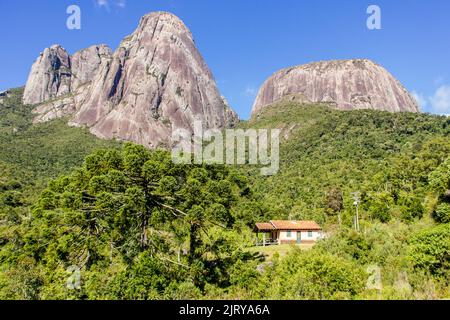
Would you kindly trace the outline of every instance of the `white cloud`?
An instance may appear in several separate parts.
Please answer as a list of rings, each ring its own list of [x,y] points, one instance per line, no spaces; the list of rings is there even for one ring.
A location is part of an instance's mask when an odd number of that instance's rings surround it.
[[[432,96],[425,97],[424,95],[414,91],[411,92],[412,95],[417,102],[421,108],[427,107],[428,105],[427,111],[435,114],[448,115],[450,114],[450,85],[443,85],[438,88]]]
[[[450,86],[444,85],[438,88],[433,96],[429,98],[430,103],[432,107],[434,113],[443,114],[450,114]]]
[[[253,97],[257,95],[257,89],[255,87],[251,86],[247,86],[244,92],[244,93],[246,96],[250,96]]]
[[[116,0],[116,5],[120,8],[125,8],[126,6],[126,0]]]
[[[415,91],[412,91],[411,93],[413,97],[416,101],[417,103],[422,109],[428,105],[428,102],[426,97],[425,97],[421,94]]]
[[[100,8],[104,8],[108,10],[110,9],[111,5],[113,5],[121,9],[125,8],[126,6],[126,0],[94,0],[95,4]]]
[[[95,0],[95,2],[98,7],[102,7],[109,8],[109,0]]]

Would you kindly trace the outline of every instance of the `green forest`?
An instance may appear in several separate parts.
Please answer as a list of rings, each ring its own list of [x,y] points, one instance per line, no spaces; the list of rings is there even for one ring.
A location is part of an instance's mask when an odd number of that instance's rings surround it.
[[[14,89],[0,106],[0,299],[55,300],[191,299],[450,299],[450,118],[426,114],[396,113],[368,110],[338,111],[323,105],[301,105],[285,101],[274,104],[257,117],[239,124],[240,128],[281,128],[280,172],[269,177],[260,176],[258,166],[180,165],[172,163],[170,152],[163,150],[149,150],[136,144],[96,139],[87,129],[66,126],[67,118],[34,125],[32,107],[21,105],[22,89]],[[294,246],[267,256],[254,247],[254,223],[273,219],[316,220],[323,228],[327,237],[308,250]],[[355,192],[359,199],[360,229],[355,231]]]

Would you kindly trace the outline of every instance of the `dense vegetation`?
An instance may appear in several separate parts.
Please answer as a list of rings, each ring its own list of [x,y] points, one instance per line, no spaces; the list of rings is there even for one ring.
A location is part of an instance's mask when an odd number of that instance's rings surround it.
[[[428,176],[448,159],[450,148],[450,118],[422,114],[405,113],[393,114],[385,112],[367,110],[342,112],[319,106],[310,106],[304,107],[282,103],[269,109],[257,119],[251,121],[243,127],[262,128],[281,128],[284,136],[288,138],[281,148],[281,173],[267,179],[254,174],[258,194],[265,195],[260,200],[272,204],[273,214],[302,219],[302,215],[314,213],[315,219],[322,222],[341,211],[343,220],[348,219],[354,215],[352,192],[360,192],[364,213],[385,223],[394,217],[407,220],[422,216],[426,209],[421,206],[432,204],[422,200],[430,193]],[[335,197],[343,196],[342,210],[336,210],[331,202]],[[406,206],[415,210],[405,210]]]
[[[257,118],[242,124],[242,128],[282,128],[281,171],[273,177],[260,177],[258,168],[240,167],[174,165],[167,151],[149,151],[140,146],[97,140],[84,130],[67,127],[62,120],[32,126],[30,109],[21,105],[19,89],[0,108],[0,142],[2,149],[0,164],[0,299],[199,299],[203,298],[296,299],[356,299],[387,298],[430,299],[449,298],[450,252],[450,118],[411,113],[393,114],[368,110],[347,112],[335,111],[323,106],[302,106],[286,103],[275,104]],[[276,254],[268,260],[248,249],[254,240],[251,232],[254,222],[272,219],[313,219],[323,225],[328,237],[306,252],[293,247],[284,258]],[[355,209],[352,192],[358,192],[361,230],[354,230]]]
[[[24,88],[10,90],[9,96],[0,105],[0,203],[14,203],[16,208],[24,209],[20,214],[25,216],[26,207],[34,202],[50,178],[54,178],[81,164],[85,156],[99,148],[113,147],[120,147],[118,142],[98,140],[86,130],[67,126],[65,120],[61,119],[48,123],[33,125],[32,107],[22,105],[21,100]]]

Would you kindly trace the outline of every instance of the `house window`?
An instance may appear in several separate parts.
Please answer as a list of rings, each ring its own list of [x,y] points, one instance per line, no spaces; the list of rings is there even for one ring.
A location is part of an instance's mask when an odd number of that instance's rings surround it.
[[[313,237],[313,231],[308,231],[308,237],[311,237],[309,238]]]
[[[287,231],[287,237],[290,238],[291,236],[292,231],[291,233],[291,231]]]

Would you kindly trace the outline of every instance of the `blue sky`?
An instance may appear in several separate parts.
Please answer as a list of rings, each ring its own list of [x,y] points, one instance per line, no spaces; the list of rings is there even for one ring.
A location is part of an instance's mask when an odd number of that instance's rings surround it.
[[[32,63],[44,48],[56,43],[62,44],[70,53],[97,43],[105,43],[115,49],[123,37],[133,32],[141,16],[152,11],[169,11],[179,16],[191,30],[202,54],[213,72],[222,93],[243,119],[248,118],[258,89],[267,77],[282,68],[320,60],[356,58],[369,58],[381,64],[397,77],[420,101],[425,112],[450,114],[450,0],[367,1],[363,0],[143,0],[44,0],[37,1],[23,0],[0,0],[0,28],[1,32],[0,69],[0,90],[23,85],[26,81]],[[381,8],[382,30],[370,30],[366,27],[367,7],[373,3]],[[67,7],[74,4],[81,8],[81,30],[66,29]]]

